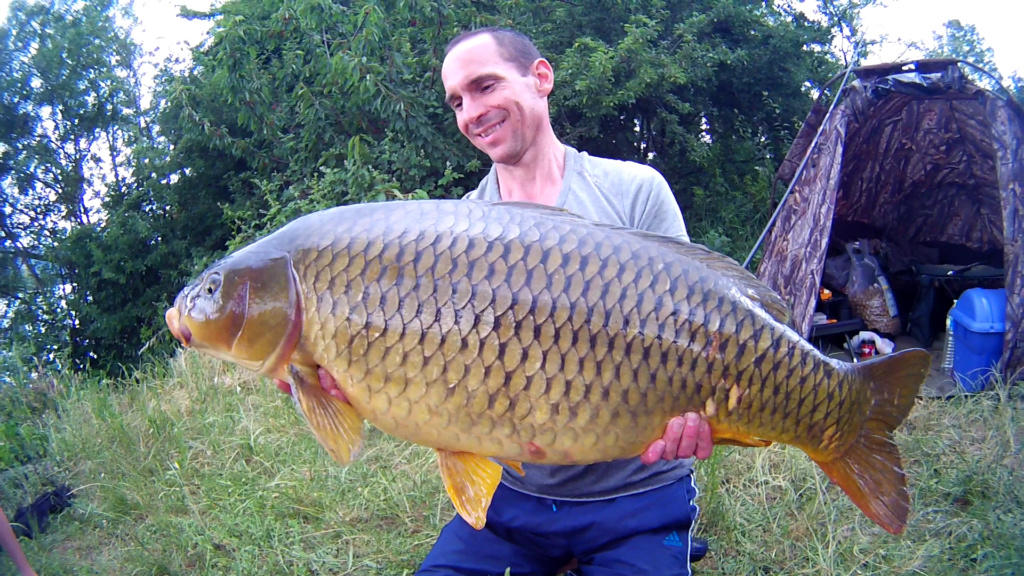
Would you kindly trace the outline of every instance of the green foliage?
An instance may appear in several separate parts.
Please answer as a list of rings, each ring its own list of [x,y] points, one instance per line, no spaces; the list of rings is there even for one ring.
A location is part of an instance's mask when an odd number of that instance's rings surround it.
[[[461,177],[448,166],[440,180],[428,186],[429,190],[419,188],[407,193],[392,174],[385,173],[366,161],[362,153],[352,153],[342,169],[325,168],[301,186],[292,186],[283,191],[269,182],[256,182],[264,208],[261,215],[256,214],[249,208],[238,209],[225,207],[225,217],[235,224],[234,237],[228,245],[231,250],[241,247],[262,235],[268,230],[273,230],[302,215],[342,204],[418,199],[427,199],[452,192],[445,185]],[[415,161],[423,161],[422,154],[417,157],[411,157],[405,166],[415,169]],[[361,148],[358,136],[353,139],[353,147]],[[403,156],[410,156],[406,150],[399,150]],[[385,163],[389,151],[384,149]]]
[[[986,45],[984,40],[973,24],[963,23],[959,20],[954,19],[944,23],[942,31],[933,33],[934,46],[926,53],[926,57],[951,57],[963,59],[992,72],[998,74],[994,58],[994,51]]]
[[[839,58],[844,68],[862,63],[868,56],[872,47],[882,44],[887,38],[868,38],[863,31],[861,13],[866,9],[885,6],[882,0],[817,0],[817,11],[821,16],[826,27],[834,32],[832,44],[832,50]]]
[[[562,5],[563,17],[578,23],[571,39],[555,31],[556,19],[547,20],[533,33],[543,51],[549,54],[556,68],[555,113],[556,131],[580,148],[595,154],[650,163],[663,173],[675,192],[696,240],[724,239],[718,247],[739,258],[751,247],[772,208],[768,193],[771,178],[810,106],[810,92],[839,68],[825,50],[831,39],[831,30],[786,9],[740,2],[675,2],[629,3],[625,11],[609,1],[597,7]]]
[[[160,125],[170,128],[169,137],[178,158],[191,169],[202,169],[210,153],[237,160],[224,174],[230,196],[221,202],[224,222],[237,231],[264,231],[308,210],[378,198],[393,198],[419,190],[428,195],[450,197],[454,190],[437,187],[459,177],[474,161],[474,155],[458,142],[435,82],[440,64],[439,47],[452,32],[451,25],[441,24],[448,10],[426,1],[348,6],[314,0],[289,2],[232,1],[220,6],[210,46],[196,53],[192,72],[170,81]],[[225,183],[208,182],[223,190]],[[438,25],[419,25],[436,19]]]
[[[703,230],[702,215],[734,214],[725,229],[738,225],[752,229],[766,221],[766,207],[750,200],[750,194],[764,194],[768,177],[808,109],[810,88],[835,72],[836,65],[822,48],[830,42],[830,30],[790,11],[740,2],[606,2],[583,5],[562,2],[498,3],[487,9],[468,3],[444,7],[422,2],[368,3],[356,8],[302,1],[281,5],[239,0],[221,7],[210,47],[196,54],[196,66],[188,76],[174,81],[164,118],[178,118],[176,151],[198,166],[213,152],[237,158],[239,166],[224,176],[232,200],[222,203],[236,245],[303,212],[332,205],[393,197],[400,191],[420,191],[431,197],[456,197],[480,178],[479,158],[455,131],[449,113],[442,109],[438,71],[444,44],[461,28],[484,25],[512,25],[531,35],[556,68],[557,85],[553,102],[556,130],[567,142],[595,154],[652,163],[661,170],[676,191],[694,230]],[[756,231],[730,232],[730,249],[736,256]],[[194,156],[187,148],[191,142],[202,145]]]
[[[476,185],[489,163],[460,136],[443,102],[439,71],[446,43],[461,30],[488,25],[511,26],[530,34],[557,69],[552,113],[557,133],[568,143],[593,154],[650,163],[665,175],[677,196],[694,238],[740,259],[749,249],[770,213],[769,181],[811,103],[811,94],[839,68],[828,49],[834,38],[856,29],[842,24],[864,2],[830,3],[844,7],[821,24],[782,4],[735,1],[690,0],[565,2],[383,0],[341,4],[324,0],[227,0],[211,13],[188,13],[214,23],[208,41],[196,48],[186,69],[163,69],[150,110],[141,110],[136,68],[140,55],[114,15],[131,22],[131,11],[112,3],[13,4],[10,48],[34,59],[33,45],[53,46],[39,55],[39,79],[63,78],[45,100],[24,90],[27,81],[12,63],[0,76],[0,82],[28,99],[0,98],[4,142],[32,142],[45,101],[68,111],[68,130],[57,130],[50,139],[69,151],[78,136],[92,156],[41,156],[24,146],[0,163],[0,181],[10,165],[38,185],[42,166],[82,166],[104,155],[112,160],[112,175],[91,168],[63,173],[58,194],[35,196],[42,219],[10,219],[5,222],[42,222],[44,227],[2,236],[0,297],[16,304],[0,309],[0,327],[14,334],[22,327],[51,325],[40,339],[22,338],[37,357],[66,358],[76,368],[93,367],[114,374],[141,361],[140,350],[166,351],[173,344],[162,324],[162,312],[189,277],[215,258],[307,212],[346,203],[414,198],[456,198]],[[93,37],[105,40],[81,49],[88,57],[54,69],[60,46],[36,42],[30,32],[51,38],[59,30],[71,43]],[[5,198],[28,199],[30,189],[5,186]]]
[[[0,472],[27,465],[47,457],[49,452],[49,437],[46,431],[44,416],[56,409],[56,401],[51,383],[47,379],[35,377],[22,365],[12,366],[8,365],[6,371],[8,375],[6,382],[0,380]]]
[[[979,73],[976,69],[966,68],[965,71],[969,77],[980,85],[989,89],[995,89],[1004,80],[995,63],[994,51],[986,45],[985,41],[974,25],[963,23],[959,20],[950,20],[944,23],[942,31],[933,33],[934,45],[925,52],[925,56],[933,58],[948,57],[961,59],[971,63],[988,72],[992,77]]]
[[[81,317],[104,295],[89,292],[73,257],[65,250],[67,239],[81,229],[101,226],[104,214],[97,207],[109,191],[125,187],[131,147],[135,140],[131,128],[139,96],[135,60],[137,51],[122,23],[131,20],[131,13],[121,13],[113,0],[94,2],[55,0],[48,2],[14,1],[0,35],[0,183],[0,255],[5,271],[0,276],[0,330],[6,343],[38,361],[56,363],[60,357],[69,357],[82,367],[97,356],[88,350],[82,354],[68,344],[88,342],[111,334],[98,335]],[[123,253],[107,255],[112,259],[125,258]]]

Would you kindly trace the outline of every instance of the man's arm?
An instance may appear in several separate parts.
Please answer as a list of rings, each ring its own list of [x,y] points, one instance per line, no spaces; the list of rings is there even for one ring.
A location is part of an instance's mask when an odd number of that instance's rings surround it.
[[[21,576],[36,576],[36,573],[29,564],[27,559],[19,543],[7,518],[2,509],[0,509],[0,546],[12,559]]]

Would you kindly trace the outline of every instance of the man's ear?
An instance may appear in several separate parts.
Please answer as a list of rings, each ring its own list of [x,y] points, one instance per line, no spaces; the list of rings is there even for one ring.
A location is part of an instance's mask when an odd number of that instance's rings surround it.
[[[552,92],[554,85],[554,75],[552,66],[546,59],[540,58],[535,61],[531,68],[531,74],[534,79],[536,88],[540,96],[546,97]]]

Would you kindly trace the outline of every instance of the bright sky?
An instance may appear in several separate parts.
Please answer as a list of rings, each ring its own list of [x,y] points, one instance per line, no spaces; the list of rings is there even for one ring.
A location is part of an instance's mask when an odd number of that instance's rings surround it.
[[[988,46],[993,49],[997,66],[1005,77],[1015,72],[1024,77],[1024,30],[1020,24],[1024,19],[1024,3],[1019,0],[882,0],[887,6],[866,10],[862,17],[867,35],[876,37],[885,35],[889,42],[876,51],[867,64],[907,59],[920,55],[909,51],[902,45],[908,42],[931,44],[933,32],[940,29],[947,20],[958,19],[963,23],[974,25]],[[181,42],[196,43],[202,40],[207,26],[205,22],[189,22],[176,16],[181,4],[200,10],[209,8],[212,0],[135,0],[135,9],[141,22],[135,37],[149,50],[158,50],[157,59],[166,58],[169,50],[180,50]],[[9,0],[0,0],[0,17],[6,17]],[[814,6],[814,0],[793,0],[799,4]]]
[[[210,0],[135,0],[135,10],[140,22],[135,34],[135,39],[148,50],[157,50],[157,59],[167,57],[167,51],[185,55],[187,51],[183,44],[194,45],[202,41],[210,25],[209,21],[190,21],[178,16],[182,5],[194,10],[202,11],[209,10],[214,3]],[[1,4],[9,0],[0,0]]]
[[[1019,0],[883,0],[888,6],[865,10],[861,17],[868,36],[887,36],[889,41],[868,64],[909,59],[921,54],[907,51],[900,44],[915,42],[932,45],[934,31],[941,30],[946,21],[957,19],[963,24],[973,24],[987,46],[993,50],[996,64],[1001,74],[1008,76],[1015,72],[1024,77],[1024,28],[1020,25],[1024,19],[1024,3]]]

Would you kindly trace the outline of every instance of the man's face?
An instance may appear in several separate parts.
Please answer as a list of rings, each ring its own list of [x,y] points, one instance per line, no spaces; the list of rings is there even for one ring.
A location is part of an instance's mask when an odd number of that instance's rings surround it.
[[[490,35],[483,34],[466,40],[456,46],[445,58],[441,73],[446,95],[446,101],[454,111],[459,129],[475,146],[484,152],[496,163],[513,165],[521,160],[548,118],[547,96],[550,91],[553,80],[549,75],[551,68],[546,61],[538,60],[526,76],[521,75],[514,65],[503,58],[497,45]]]

